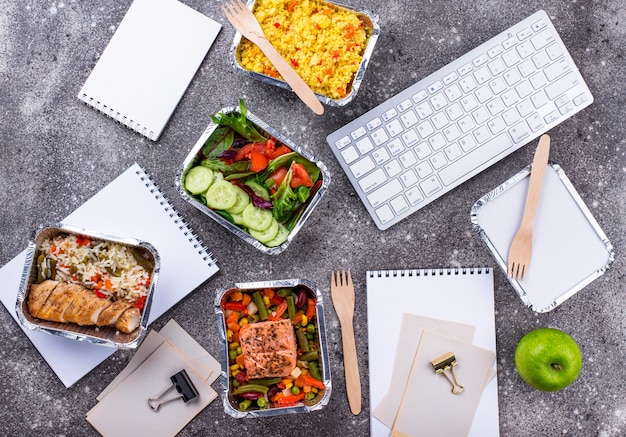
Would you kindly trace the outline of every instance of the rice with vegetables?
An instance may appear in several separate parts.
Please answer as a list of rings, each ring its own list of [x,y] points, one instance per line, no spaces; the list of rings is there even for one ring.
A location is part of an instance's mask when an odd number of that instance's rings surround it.
[[[81,284],[92,290],[100,297],[107,298],[113,301],[125,298],[135,301],[141,309],[149,291],[152,271],[150,262],[133,248],[115,242],[99,240],[80,235],[60,234],[54,237],[44,240],[40,246],[40,253],[37,259],[37,265],[39,273],[39,282],[44,279],[52,279]]]
[[[345,98],[349,92],[352,80],[359,68],[367,41],[369,32],[363,22],[355,12],[318,0],[257,0],[253,11],[267,38],[277,50],[315,92],[334,99]],[[256,45],[242,37],[238,53],[240,65],[245,69],[278,78],[280,77],[277,71]]]

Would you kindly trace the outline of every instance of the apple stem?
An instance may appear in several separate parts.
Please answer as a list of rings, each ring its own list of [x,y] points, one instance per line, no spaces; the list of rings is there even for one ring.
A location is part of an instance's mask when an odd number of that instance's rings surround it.
[[[558,370],[562,370],[562,368],[560,364],[556,363],[552,363],[551,366],[553,369]]]

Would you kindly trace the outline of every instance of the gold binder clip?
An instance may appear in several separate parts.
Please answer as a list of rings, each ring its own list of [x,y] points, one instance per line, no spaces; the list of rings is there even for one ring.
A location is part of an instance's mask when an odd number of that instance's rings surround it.
[[[186,403],[199,395],[198,391],[189,377],[185,369],[182,369],[181,371],[171,376],[170,378],[172,385],[159,395],[148,399],[148,404],[153,411],[158,412],[161,406],[167,403],[181,399]],[[161,399],[173,389],[177,390],[178,394],[168,399]]]
[[[464,388],[458,381],[455,372],[454,367],[458,365],[458,364],[454,355],[452,352],[448,352],[437,358],[431,362],[432,365],[436,374],[443,374],[450,383],[452,387],[452,394],[459,394],[463,392]],[[452,375],[452,378],[448,373],[449,370]]]

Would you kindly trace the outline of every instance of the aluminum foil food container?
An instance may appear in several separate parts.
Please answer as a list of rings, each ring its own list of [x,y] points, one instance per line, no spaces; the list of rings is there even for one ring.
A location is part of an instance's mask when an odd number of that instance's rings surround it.
[[[330,184],[331,177],[327,168],[323,162],[315,158],[313,154],[294,143],[288,138],[271,127],[248,110],[245,117],[256,126],[258,131],[264,135],[270,135],[317,166],[320,170],[321,184],[317,190],[312,192],[306,203],[305,209],[290,233],[286,241],[278,246],[274,247],[268,247],[236,225],[214,211],[196,198],[184,188],[184,177],[187,171],[199,163],[198,154],[207,140],[219,125],[211,121],[185,159],[176,176],[175,184],[179,193],[183,199],[236,235],[259,250],[270,255],[277,255],[284,251],[295,237],[320,200]],[[235,112],[239,113],[239,107],[226,107],[217,112],[225,114]]]
[[[112,235],[60,223],[42,224],[33,234],[29,242],[26,252],[26,258],[18,292],[16,306],[17,317],[24,327],[57,336],[120,349],[132,349],[137,347],[147,332],[149,315],[160,269],[160,258],[158,252],[150,243],[133,238]],[[113,327],[80,326],[73,323],[62,323],[42,320],[32,316],[28,309],[27,303],[31,286],[37,282],[37,259],[41,245],[44,241],[60,234],[66,234],[89,237],[93,239],[112,242],[128,246],[140,252],[153,266],[148,294],[146,298],[139,327],[129,334],[122,333]]]
[[[524,280],[518,280],[507,276],[508,281],[522,301],[530,309],[539,313],[544,313],[552,310],[606,272],[615,259],[612,245],[560,166],[551,162],[546,169],[538,209],[533,228],[533,243],[531,260]],[[506,274],[508,253],[513,238],[519,227],[523,213],[531,167],[528,166],[478,200],[471,209],[471,221],[474,229],[484,242],[502,271]]]
[[[320,409],[327,404],[330,398],[332,388],[325,327],[323,300],[321,292],[312,282],[302,279],[284,279],[275,281],[236,283],[229,287],[218,292],[214,301],[214,305],[219,332],[221,371],[221,381],[222,385],[221,394],[225,412],[236,418],[243,418],[264,417],[287,414],[312,412]],[[299,402],[291,406],[266,408],[260,409],[253,402],[251,407],[244,411],[240,410],[237,397],[232,393],[234,389],[230,382],[229,347],[227,336],[228,329],[226,325],[225,305],[232,293],[270,289],[276,291],[286,288],[304,290],[310,298],[315,300],[316,316],[316,329],[314,340],[319,346],[319,352],[318,364],[325,390],[319,394],[312,403]]]
[[[356,10],[339,3],[325,2],[334,7],[341,8],[356,13],[364,25],[367,31],[368,37],[359,67],[346,91],[346,96],[340,99],[336,99],[317,93],[316,94],[321,102],[330,106],[340,107],[348,104],[354,99],[362,83],[367,67],[369,63],[376,43],[380,33],[379,18],[372,13],[364,10]],[[230,52],[231,63],[234,69],[243,74],[260,81],[286,89],[291,89],[289,85],[284,81],[265,74],[259,73],[243,68],[240,62],[238,53],[242,35],[238,32],[236,32]],[[250,0],[247,3],[247,7],[253,11],[256,1]]]

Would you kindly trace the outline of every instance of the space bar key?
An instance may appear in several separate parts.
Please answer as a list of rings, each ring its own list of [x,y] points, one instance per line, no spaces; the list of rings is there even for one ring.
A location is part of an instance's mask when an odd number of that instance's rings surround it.
[[[513,146],[511,139],[505,132],[481,145],[477,148],[445,168],[440,171],[439,175],[444,185],[450,185],[475,169]]]

